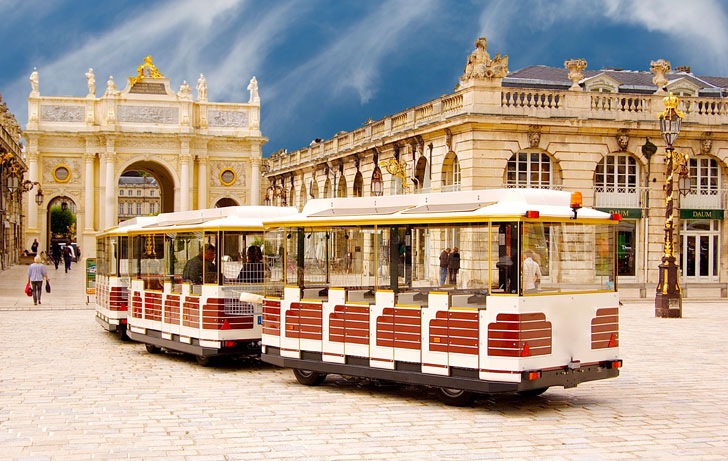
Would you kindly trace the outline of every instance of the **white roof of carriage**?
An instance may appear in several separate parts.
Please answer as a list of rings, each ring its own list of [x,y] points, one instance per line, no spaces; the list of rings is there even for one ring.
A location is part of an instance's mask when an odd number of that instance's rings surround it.
[[[154,221],[129,229],[130,232],[137,233],[168,231],[173,232],[230,229],[248,230],[253,229],[263,229],[263,220],[294,214],[297,210],[292,207],[252,206],[237,206],[233,207],[216,208],[159,214]]]
[[[554,218],[570,218],[573,214],[570,205],[571,193],[567,192],[541,189],[509,188],[483,190],[357,198],[331,198],[310,200],[300,213],[264,220],[264,224],[270,227],[282,224],[305,223],[314,225],[318,222],[350,222],[354,224],[359,222],[398,221],[409,222],[446,221],[450,219],[461,221],[469,218],[492,218],[501,217],[508,218],[525,217],[526,211],[538,211],[541,217]],[[610,219],[611,215],[591,208],[580,208],[578,212],[578,220],[591,219]]]

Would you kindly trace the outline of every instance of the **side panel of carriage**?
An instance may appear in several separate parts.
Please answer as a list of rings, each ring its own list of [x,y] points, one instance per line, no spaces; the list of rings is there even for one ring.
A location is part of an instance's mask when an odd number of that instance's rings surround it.
[[[447,385],[447,381],[427,377],[452,378],[452,387],[461,387],[465,381],[468,388],[485,392],[503,390],[524,390],[557,385],[571,388],[581,382],[617,376],[618,371],[611,366],[618,358],[618,299],[616,293],[585,293],[543,297],[489,296],[485,306],[469,308],[450,307],[447,293],[430,292],[427,306],[393,305],[394,294],[388,291],[376,292],[376,303],[344,303],[341,294],[345,290],[332,290],[329,301],[266,300],[265,303],[279,302],[280,336],[264,335],[264,358],[272,363],[324,372],[377,376],[423,384]],[[265,316],[263,329],[273,332],[276,325],[275,316]],[[388,370],[387,374],[363,372],[361,367]],[[285,294],[296,298],[296,288],[291,288]]]
[[[164,290],[144,290],[144,280],[132,280],[130,293],[131,305],[128,322],[129,334],[132,339],[152,345],[206,357],[221,355],[256,355],[260,352],[258,346],[262,332],[262,323],[261,314],[254,305],[239,300],[239,291],[228,286],[210,285],[202,285],[200,295],[190,293],[190,284],[183,284],[180,292],[171,292],[171,283],[164,283]]]
[[[115,276],[103,275],[97,276],[96,293],[96,318],[98,323],[107,330],[113,332],[124,329],[127,320],[128,300],[128,278]]]

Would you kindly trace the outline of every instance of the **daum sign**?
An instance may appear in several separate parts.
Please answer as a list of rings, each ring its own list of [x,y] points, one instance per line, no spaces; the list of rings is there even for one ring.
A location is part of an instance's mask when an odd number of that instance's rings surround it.
[[[638,219],[642,217],[642,210],[639,208],[597,208],[597,210],[612,214],[620,214],[623,219]]]
[[[686,209],[680,209],[680,219],[707,219],[724,220],[724,210],[708,210]]]

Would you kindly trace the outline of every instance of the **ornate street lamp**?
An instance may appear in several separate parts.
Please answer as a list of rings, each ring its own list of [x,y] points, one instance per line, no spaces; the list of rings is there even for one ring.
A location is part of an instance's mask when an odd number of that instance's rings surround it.
[[[675,223],[673,193],[673,176],[677,166],[675,161],[677,156],[674,150],[673,145],[679,134],[682,119],[684,115],[677,108],[680,101],[671,93],[664,100],[665,110],[658,115],[660,122],[661,133],[667,145],[666,152],[665,205],[664,251],[659,270],[659,276],[655,301],[655,317],[672,318],[682,318],[682,295],[678,277],[679,272],[674,253],[674,245],[673,232]]]
[[[38,191],[35,198],[35,201],[38,206],[42,205],[44,199],[44,195],[42,191],[40,183],[26,180],[21,183],[18,177],[14,176],[8,177],[8,188],[10,193],[13,194],[17,193],[19,197],[22,193],[30,191],[34,186],[38,185]]]

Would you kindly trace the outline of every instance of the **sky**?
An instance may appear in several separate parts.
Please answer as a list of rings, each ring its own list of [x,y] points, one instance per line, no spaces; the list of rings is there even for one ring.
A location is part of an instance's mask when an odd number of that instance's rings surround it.
[[[110,74],[121,89],[145,56],[150,55],[176,91],[185,79],[194,88],[200,72],[206,77],[210,102],[248,102],[250,78],[257,77],[261,101],[261,131],[270,140],[263,147],[264,158],[281,149],[292,151],[308,146],[314,138],[330,139],[339,131],[356,130],[369,118],[376,120],[452,92],[478,37],[487,37],[489,54],[509,55],[510,71],[533,65],[561,67],[566,59],[586,58],[590,70],[612,67],[648,71],[651,60],[666,59],[674,66],[689,65],[695,75],[728,76],[728,3],[717,0],[219,0],[122,1],[112,0],[0,0],[0,93],[22,126],[26,127],[30,72],[38,67],[41,96],[84,96],[88,92],[85,71],[93,67],[100,97]]]

